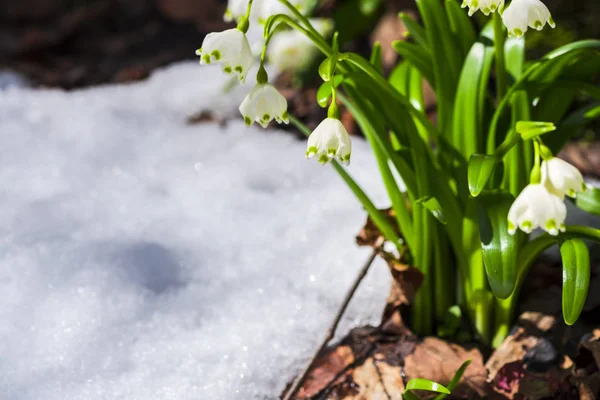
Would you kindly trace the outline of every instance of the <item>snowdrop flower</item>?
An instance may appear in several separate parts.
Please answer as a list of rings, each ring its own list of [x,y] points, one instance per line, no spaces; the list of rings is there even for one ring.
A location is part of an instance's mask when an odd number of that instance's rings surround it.
[[[308,139],[306,157],[311,158],[317,155],[320,163],[325,164],[332,158],[337,157],[340,162],[346,165],[350,164],[351,148],[351,141],[348,133],[339,119],[329,117],[322,121],[311,134]]]
[[[239,109],[244,118],[245,123],[249,126],[255,121],[261,124],[263,128],[266,128],[271,120],[275,119],[279,123],[289,123],[287,112],[287,102],[284,96],[272,85],[268,83],[259,83],[253,88],[240,105]]]
[[[205,37],[202,47],[195,52],[200,58],[200,64],[210,64],[214,62],[223,65],[223,71],[228,74],[235,73],[239,76],[240,81],[244,81],[248,70],[251,66],[253,61],[253,57],[247,37],[243,32],[236,28],[219,32],[210,33]]]
[[[476,11],[481,10],[486,16],[494,12],[503,8],[504,4],[504,0],[463,0],[461,7],[470,9],[469,10],[467,15],[472,16]]]
[[[302,33],[294,29],[277,32],[270,41],[267,54],[269,62],[273,65],[280,71],[301,71],[307,69],[318,53],[318,49],[315,44]],[[331,21],[327,19],[312,19],[310,21],[313,26],[321,35],[326,36],[331,32],[333,25]]]
[[[582,174],[576,167],[567,162],[555,157],[551,158],[551,159],[543,161],[541,167],[541,175],[542,183],[546,186],[548,190],[561,198],[566,195],[570,197],[576,197],[577,193],[585,190],[585,186]]]
[[[513,0],[507,8],[503,11],[502,18],[505,26],[507,27],[509,36],[520,37],[527,31],[528,27],[541,31],[547,22],[554,29],[555,24],[548,9],[542,1],[538,0]]]
[[[509,234],[514,235],[518,227],[524,232],[529,233],[534,229],[539,227],[546,231],[552,235],[557,235],[560,231],[565,232],[566,207],[562,199],[549,192],[547,188],[541,184],[529,184],[522,191],[511,206],[508,213],[508,228]]]

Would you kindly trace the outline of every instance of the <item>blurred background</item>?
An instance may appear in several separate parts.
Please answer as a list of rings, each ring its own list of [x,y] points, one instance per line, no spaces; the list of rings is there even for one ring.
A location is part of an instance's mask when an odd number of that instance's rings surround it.
[[[33,86],[42,85],[69,89],[111,82],[122,82],[143,79],[155,68],[180,60],[195,58],[194,51],[200,45],[205,34],[227,28],[222,18],[227,4],[226,0],[0,0],[0,69],[9,69],[24,75]],[[333,18],[344,42],[355,50],[365,47],[374,39],[384,41],[397,39],[403,32],[395,15],[399,11],[415,10],[415,0],[321,0],[314,15]],[[529,34],[531,50],[541,52],[548,48],[582,38],[600,37],[600,2],[585,0],[545,0],[559,26],[553,30],[545,30],[543,35]]]

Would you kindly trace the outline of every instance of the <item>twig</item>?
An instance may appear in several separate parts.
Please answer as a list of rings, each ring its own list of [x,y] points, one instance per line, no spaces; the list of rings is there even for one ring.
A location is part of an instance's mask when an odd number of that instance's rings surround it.
[[[361,269],[352,286],[346,294],[345,298],[323,340],[302,372],[294,381],[292,385],[286,394],[283,400],[290,400],[296,395],[313,365],[318,357],[328,344],[330,340],[334,337],[339,323],[358,287],[368,272],[369,269],[380,249],[384,238],[380,238],[375,245],[372,253]]]

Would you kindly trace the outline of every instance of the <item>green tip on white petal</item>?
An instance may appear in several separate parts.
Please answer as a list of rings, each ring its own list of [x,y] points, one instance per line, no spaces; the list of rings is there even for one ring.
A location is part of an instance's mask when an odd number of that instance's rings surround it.
[[[510,235],[514,235],[516,232],[516,228],[515,224],[511,221],[509,219],[508,224],[508,232]]]
[[[559,231],[555,220],[553,219],[551,219],[547,221],[545,225],[546,230],[549,234],[554,236],[558,235]]]
[[[521,225],[521,230],[522,230],[526,233],[531,233],[532,231],[533,226],[531,221],[523,221]]]

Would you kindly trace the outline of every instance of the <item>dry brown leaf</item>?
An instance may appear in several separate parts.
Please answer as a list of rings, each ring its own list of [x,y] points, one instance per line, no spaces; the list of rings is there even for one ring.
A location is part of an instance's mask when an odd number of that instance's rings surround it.
[[[487,381],[490,382],[494,381],[498,372],[506,365],[516,362],[522,362],[523,359],[528,350],[533,349],[537,344],[539,339],[533,336],[527,335],[525,328],[519,327],[513,334],[509,335],[490,357],[485,365],[488,371],[488,376]]]
[[[314,396],[328,386],[335,382],[340,383],[344,380],[344,375],[343,371],[354,362],[354,354],[352,350],[349,346],[342,345],[337,347],[325,354],[316,361],[313,369],[304,382],[297,395],[297,399],[308,399]]]
[[[481,352],[477,349],[467,350],[461,346],[433,337],[426,337],[424,341],[416,346],[414,353],[406,357],[404,369],[406,374],[407,379],[418,378],[429,379],[446,385],[453,377],[458,368],[467,360],[471,360],[471,363],[466,370],[462,380],[455,394],[462,393],[469,393],[472,395],[476,393],[481,396],[485,394],[486,373]]]
[[[402,394],[404,387],[401,368],[390,365],[383,361],[378,361],[370,357],[359,367],[355,369],[352,375],[355,384],[356,384],[358,392],[347,396],[343,399],[350,400],[402,400]]]

